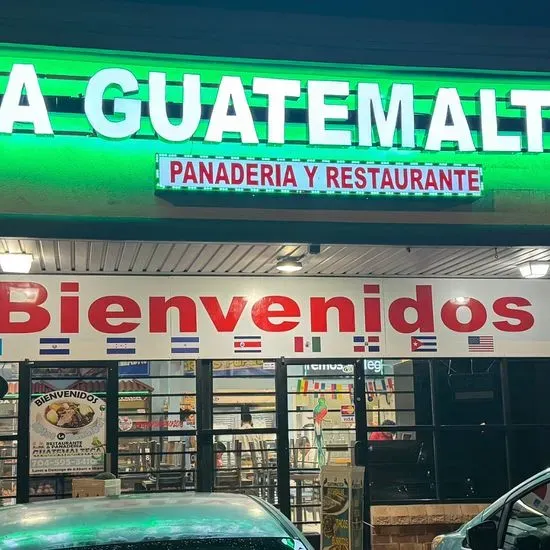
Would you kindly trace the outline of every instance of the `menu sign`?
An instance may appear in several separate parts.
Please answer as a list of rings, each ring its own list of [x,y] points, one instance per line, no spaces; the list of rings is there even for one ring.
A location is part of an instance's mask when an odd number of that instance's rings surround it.
[[[59,390],[42,395],[31,403],[30,443],[30,475],[60,473],[77,474],[103,471],[106,435],[105,434],[105,402],[96,396],[87,392],[78,390]]]
[[[333,465],[324,467],[321,471],[321,489],[322,493],[321,504],[322,523],[321,536],[321,550],[360,550],[363,546],[363,488],[364,468],[356,466],[340,466]]]

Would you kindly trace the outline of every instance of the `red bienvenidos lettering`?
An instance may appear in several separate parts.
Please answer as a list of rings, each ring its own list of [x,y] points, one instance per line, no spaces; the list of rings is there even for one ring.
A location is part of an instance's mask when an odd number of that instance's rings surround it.
[[[444,324],[451,330],[455,332],[474,332],[479,330],[484,327],[487,320],[487,312],[484,306],[479,300],[472,298],[466,298],[463,302],[459,303],[454,300],[447,301],[443,306],[441,312],[441,318]],[[469,309],[470,319],[464,323],[458,319],[458,312],[462,309]]]
[[[299,318],[301,313],[298,303],[288,297],[277,295],[273,296],[267,296],[260,299],[253,305],[251,314],[254,324],[259,328],[268,332],[284,332],[292,330],[298,326],[299,321],[282,320],[282,318],[288,318],[290,317]],[[274,322],[270,319],[280,319],[280,322]],[[278,309],[273,309],[273,306],[278,306]]]
[[[312,332],[319,332],[321,333],[328,332],[328,312],[332,309],[336,309],[338,316],[338,326],[339,332],[355,332],[355,306],[351,299],[344,297],[335,297],[328,299],[321,297],[311,297],[310,302],[311,328]]]
[[[233,297],[230,305],[226,314],[223,313],[218,298],[210,296],[211,297],[200,297],[200,300],[218,332],[233,332],[235,329],[242,315],[247,303],[247,299],[244,297]]]
[[[42,306],[46,301],[48,297],[47,289],[41,284],[29,282],[5,282],[0,284],[0,333],[9,333],[13,334],[24,333],[35,333],[44,330],[49,326],[51,319],[49,312]]]
[[[530,301],[522,297],[503,297],[496,300],[493,305],[493,311],[498,315],[506,319],[514,319],[517,323],[512,323],[508,320],[495,321],[493,324],[498,330],[505,332],[524,332],[532,328],[535,322],[534,316],[528,311],[516,308],[528,307],[532,305]]]
[[[415,332],[434,332],[434,317],[432,293],[432,289],[431,285],[418,285],[416,288],[416,298],[404,297],[394,300],[390,305],[388,313],[388,318],[391,325],[397,332],[407,334]],[[410,323],[406,318],[406,312],[409,310],[415,311],[416,319]]]
[[[108,334],[120,334],[130,332],[139,326],[140,322],[130,321],[124,321],[121,319],[141,319],[141,310],[138,303],[132,299],[126,296],[113,295],[100,298],[94,301],[90,306],[88,312],[88,319],[92,327],[100,332]],[[114,306],[118,306],[121,309],[117,310],[110,309]],[[113,323],[109,320],[122,320],[119,322]]]
[[[440,309],[441,320],[450,331],[461,333],[478,331],[487,325],[489,312],[497,317],[489,322],[500,332],[526,332],[534,326],[535,318],[527,308],[533,306],[528,299],[517,296],[506,296],[494,300],[491,306],[473,297],[464,302],[446,301]],[[225,313],[216,296],[202,296],[197,299],[187,296],[151,296],[149,300],[149,328],[151,333],[165,333],[169,331],[169,312],[174,309],[178,314],[180,332],[192,333],[198,330],[198,308],[199,300],[217,332],[234,332],[242,318],[247,305],[247,298],[240,296],[233,297]],[[7,334],[30,334],[46,330],[51,322],[51,315],[46,306],[49,296],[46,286],[32,282],[2,282],[0,286],[0,332]],[[94,300],[87,309],[89,324],[100,333],[119,334],[134,331],[142,322],[142,311],[137,301],[125,295],[107,295]],[[398,297],[388,305],[388,323],[397,333],[434,332],[434,308],[431,285],[417,285],[413,297]],[[302,312],[298,301],[283,295],[270,295],[255,301],[251,309],[251,320],[260,330],[273,333],[291,331],[300,324]],[[329,315],[335,315],[338,331],[343,333],[356,331],[356,302],[344,296],[326,297],[315,296],[310,298],[310,325],[312,332],[326,333],[329,329]],[[78,333],[80,329],[78,322],[80,317],[78,287],[60,286],[58,330],[64,333]],[[379,285],[364,285],[363,324],[368,333],[382,332],[383,316]],[[461,307],[470,316],[460,319]]]

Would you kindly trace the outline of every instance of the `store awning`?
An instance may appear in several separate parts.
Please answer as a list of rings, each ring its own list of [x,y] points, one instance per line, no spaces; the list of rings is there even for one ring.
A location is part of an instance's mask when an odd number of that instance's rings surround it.
[[[108,241],[48,240],[40,239],[0,239],[0,252],[29,253],[34,257],[31,273],[58,274],[70,273],[85,274],[127,274],[242,275],[270,276],[279,274],[276,268],[278,259],[291,257],[301,261],[304,268],[295,275],[310,276],[408,277],[415,276],[438,277],[519,278],[518,264],[530,261],[550,261],[550,248],[500,247],[421,247],[338,245],[321,246],[320,253],[311,255],[308,244],[270,244]]]

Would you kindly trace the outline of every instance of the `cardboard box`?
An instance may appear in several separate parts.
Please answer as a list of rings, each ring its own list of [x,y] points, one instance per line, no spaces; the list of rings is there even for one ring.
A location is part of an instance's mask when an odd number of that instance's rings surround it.
[[[121,480],[119,479],[100,480],[91,478],[77,478],[72,480],[72,497],[75,498],[98,497],[103,496],[117,496],[121,494]]]

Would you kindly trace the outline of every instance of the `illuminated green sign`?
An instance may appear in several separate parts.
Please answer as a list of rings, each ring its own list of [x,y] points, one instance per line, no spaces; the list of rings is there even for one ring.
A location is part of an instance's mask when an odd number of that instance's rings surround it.
[[[159,189],[226,190],[369,195],[480,195],[483,190],[501,188],[531,188],[544,185],[549,162],[544,154],[550,147],[544,124],[550,103],[545,74],[420,69],[206,58],[69,49],[0,45],[0,143],[11,162],[2,168],[2,179],[23,171],[29,176],[36,173],[46,185],[51,179],[71,181],[66,165],[78,166],[79,179],[114,181],[131,178],[152,182]]]

